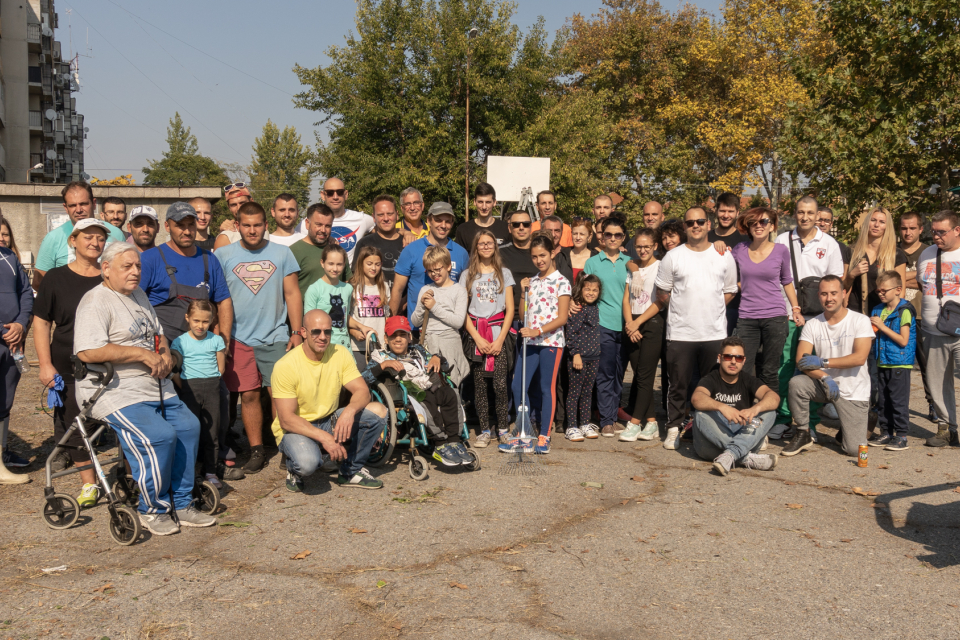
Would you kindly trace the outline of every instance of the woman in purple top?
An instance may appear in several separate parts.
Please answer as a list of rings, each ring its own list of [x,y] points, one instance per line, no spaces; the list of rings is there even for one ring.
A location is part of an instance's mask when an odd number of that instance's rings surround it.
[[[805,321],[800,311],[793,282],[789,250],[786,246],[774,243],[769,234],[777,229],[777,214],[769,208],[757,207],[740,214],[737,224],[738,230],[751,238],[751,243],[743,242],[734,247],[732,253],[737,263],[740,275],[741,299],[738,322],[734,333],[744,341],[746,360],[743,370],[757,377],[771,389],[779,389],[778,372],[788,330],[788,317],[785,312],[781,288],[792,308],[792,320],[800,327]],[[763,361],[757,364],[756,359],[761,343],[763,347]]]

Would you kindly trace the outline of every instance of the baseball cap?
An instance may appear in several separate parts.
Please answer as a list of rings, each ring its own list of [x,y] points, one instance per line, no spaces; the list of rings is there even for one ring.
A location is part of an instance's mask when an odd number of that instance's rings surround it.
[[[391,336],[398,331],[402,330],[412,335],[411,327],[406,316],[400,316],[393,316],[387,319],[385,323],[385,332],[387,336]]]
[[[178,201],[171,204],[166,211],[166,219],[171,221],[178,222],[187,217],[197,218],[197,214],[195,209],[191,205],[186,202]]]
[[[85,218],[77,221],[74,226],[72,233],[76,233],[90,227],[99,227],[109,236],[110,229],[105,222],[95,218]]]
[[[144,205],[140,205],[133,208],[130,213],[129,218],[130,221],[138,217],[145,216],[157,222],[159,222],[158,216],[155,209],[149,206]]]
[[[434,202],[430,207],[428,211],[428,216],[437,216],[447,214],[454,218],[454,213],[451,205],[446,202]]]

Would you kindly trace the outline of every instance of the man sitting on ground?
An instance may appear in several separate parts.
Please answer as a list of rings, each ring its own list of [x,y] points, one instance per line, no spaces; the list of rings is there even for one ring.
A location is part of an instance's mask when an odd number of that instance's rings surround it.
[[[754,453],[762,448],[767,433],[774,424],[779,396],[754,376],[742,371],[745,360],[744,342],[738,337],[734,336],[724,339],[717,359],[719,366],[700,379],[691,401],[696,412],[693,426],[695,451],[701,457],[714,462],[714,468],[724,477],[736,465],[755,470],[772,470],[776,465],[776,456]]]
[[[798,431],[780,454],[786,456],[795,455],[814,446],[809,427],[810,402],[832,402],[840,418],[841,430],[837,437],[847,455],[857,455],[859,446],[867,443],[867,427],[871,385],[867,361],[874,337],[874,332],[869,318],[843,306],[843,287],[841,279],[834,275],[827,275],[819,282],[819,299],[824,310],[822,314],[808,320],[802,330],[797,350],[797,365],[803,374],[794,376],[789,383],[789,407]]]
[[[290,351],[274,365],[271,383],[277,415],[271,426],[280,449],[287,459],[287,489],[292,492],[303,492],[303,478],[313,474],[321,465],[325,456],[340,463],[340,472],[336,481],[339,486],[379,490],[384,485],[363,467],[386,424],[387,410],[382,404],[372,401],[369,390],[357,368],[351,350],[338,345],[331,345],[332,323],[330,316],[322,310],[313,310],[304,315],[300,332],[304,342]],[[338,409],[340,394],[344,389],[352,395],[347,407]]]

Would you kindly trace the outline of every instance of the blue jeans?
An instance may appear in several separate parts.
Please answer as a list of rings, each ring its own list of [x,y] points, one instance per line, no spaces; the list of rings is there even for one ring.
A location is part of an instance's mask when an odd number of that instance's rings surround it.
[[[540,425],[540,434],[549,437],[554,416],[556,400],[555,395],[556,383],[559,372],[563,348],[534,346],[528,344],[526,348],[526,380],[523,379],[523,362],[518,362],[515,366],[512,385],[514,405],[519,407],[523,388],[527,388],[527,407],[534,421]],[[536,403],[531,383],[536,373],[539,377],[539,408]],[[530,406],[536,407],[535,412]]]
[[[600,417],[601,427],[615,425],[621,400],[626,354],[622,340],[624,335],[622,331],[614,331],[600,326],[600,339],[601,357],[596,379],[597,406]]]
[[[117,434],[125,457],[131,468],[132,474],[140,488],[139,512],[144,513],[167,513],[171,511],[171,493],[174,510],[181,510],[191,505],[200,430],[200,420],[178,399],[164,400],[162,416],[160,401],[142,402],[130,405],[107,416],[106,420]]]
[[[694,448],[698,456],[707,460],[712,460],[728,449],[734,456],[737,462],[743,461],[750,452],[758,451],[766,435],[774,424],[776,416],[775,410],[758,414],[762,421],[761,426],[754,430],[747,425],[732,424],[718,411],[696,411],[693,425]]]
[[[347,456],[340,466],[340,475],[351,477],[361,470],[368,458],[373,447],[384,428],[387,418],[383,418],[370,411],[364,409],[356,415],[349,440],[346,444]],[[292,433],[284,433],[278,449],[287,456],[287,469],[299,477],[311,476],[329,455],[323,451],[318,442],[306,436]],[[312,423],[313,426],[333,435],[334,427],[343,409],[338,409],[328,416]]]

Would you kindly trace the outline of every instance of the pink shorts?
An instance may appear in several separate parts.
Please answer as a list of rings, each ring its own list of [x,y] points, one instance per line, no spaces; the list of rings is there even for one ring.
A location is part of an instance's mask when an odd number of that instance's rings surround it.
[[[244,344],[234,339],[229,344],[224,376],[224,382],[230,392],[242,392],[259,389],[262,383],[262,378],[258,368],[253,347]]]

